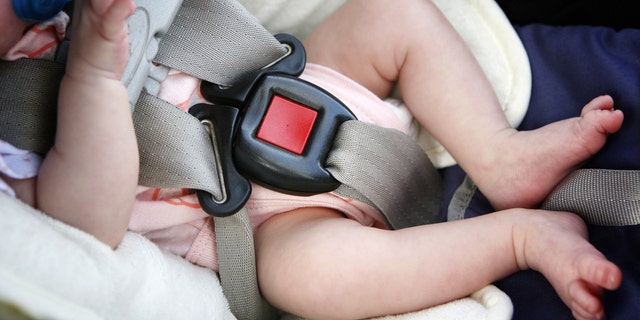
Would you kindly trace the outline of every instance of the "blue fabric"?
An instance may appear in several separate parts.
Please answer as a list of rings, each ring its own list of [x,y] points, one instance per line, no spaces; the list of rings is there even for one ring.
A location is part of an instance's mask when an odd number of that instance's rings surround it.
[[[573,26],[555,27],[535,24],[516,28],[528,53],[532,69],[532,95],[528,112],[519,129],[524,130],[534,129],[554,121],[579,115],[581,108],[596,95],[609,94],[614,98],[616,107],[625,113],[625,120],[622,129],[609,137],[606,146],[584,167],[619,169],[640,169],[640,29],[625,29],[618,31],[604,27]],[[620,290],[606,293],[604,299],[608,319],[636,319],[640,313],[640,226],[618,227],[602,227],[590,226],[590,241],[623,270],[624,279]],[[499,281],[495,284],[510,296],[514,304],[514,319],[572,319],[571,314],[544,277],[535,271],[523,271]],[[442,170],[445,181],[445,208],[455,190],[463,180],[465,174],[456,166]],[[478,191],[466,213],[467,218],[493,211],[488,202]]]
[[[65,4],[72,0],[12,0],[12,6],[15,13],[20,19],[26,22],[40,22],[48,20],[52,18],[62,10]]]

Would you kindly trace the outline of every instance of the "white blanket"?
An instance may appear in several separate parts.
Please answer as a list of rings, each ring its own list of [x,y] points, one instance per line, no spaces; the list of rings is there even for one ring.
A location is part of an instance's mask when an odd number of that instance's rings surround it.
[[[113,251],[88,234],[54,220],[0,192],[0,291],[0,319],[10,313],[20,313],[36,318],[61,319],[233,319],[215,273],[195,266],[179,258],[165,253],[146,239],[134,233],[128,233],[117,250]],[[467,41],[490,79],[511,123],[516,126],[524,115],[529,98],[530,74],[527,57],[517,36],[500,10],[492,0],[439,0],[435,1]],[[295,33],[302,38],[318,22],[340,5],[345,0],[241,0],[271,31]],[[399,316],[390,316],[383,319],[510,319],[512,308],[509,298],[494,286],[488,286],[469,297],[423,311]],[[447,165],[450,161],[443,151],[441,164]],[[430,148],[439,148],[436,143]]]
[[[233,319],[216,276],[211,270],[197,267],[180,258],[163,252],[146,238],[134,233],[127,233],[122,243],[115,251],[88,234],[57,221],[0,192],[0,300],[16,306],[35,318],[60,319],[161,319]]]

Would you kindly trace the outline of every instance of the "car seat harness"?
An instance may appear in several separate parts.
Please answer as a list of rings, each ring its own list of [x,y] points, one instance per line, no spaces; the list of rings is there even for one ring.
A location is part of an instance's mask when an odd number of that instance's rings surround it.
[[[343,103],[323,89],[297,77],[304,69],[306,60],[304,48],[297,38],[284,34],[280,34],[275,37],[288,48],[287,54],[276,62],[251,74],[232,86],[222,86],[206,81],[202,81],[201,90],[204,97],[217,105],[199,104],[191,107],[189,112],[205,124],[211,134],[224,196],[220,199],[205,191],[198,191],[198,198],[203,209],[211,215],[226,216],[234,213],[242,207],[251,193],[250,180],[287,193],[308,195],[334,191],[341,184],[324,167],[324,163],[331,148],[339,125],[345,121],[357,119]]]

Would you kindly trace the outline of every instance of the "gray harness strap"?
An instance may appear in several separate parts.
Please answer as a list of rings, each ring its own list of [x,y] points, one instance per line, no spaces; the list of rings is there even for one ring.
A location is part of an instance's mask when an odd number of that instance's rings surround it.
[[[229,302],[231,310],[238,319],[272,319],[276,318],[278,311],[267,303],[260,294],[257,277],[252,227],[246,209],[242,210],[229,217],[215,217],[214,220],[218,254],[220,280],[225,296]],[[220,244],[221,239],[224,243]]]
[[[133,117],[138,143],[141,164],[139,176],[139,184],[161,188],[173,188],[177,187],[204,190],[220,198],[222,193],[212,145],[209,135],[199,121],[188,113],[161,99],[143,92],[140,96],[133,113]]]
[[[56,119],[56,108],[58,92],[58,86],[64,73],[65,65],[51,61],[28,59],[21,59],[14,62],[8,62],[0,60],[0,136],[6,141],[23,149],[32,150],[43,154],[47,152],[53,143],[55,135]]]
[[[283,55],[287,51],[248,11],[234,0],[164,0],[160,2],[155,0],[136,0],[137,9],[129,19],[130,58],[122,80],[127,87],[132,107],[143,89],[152,94],[157,94],[160,82],[170,67],[214,83],[227,85],[232,84],[247,74],[271,63]],[[162,66],[156,66],[153,62],[158,62]]]
[[[564,180],[545,201],[541,207],[548,210],[569,211],[578,214],[589,224],[605,226],[617,226],[636,225],[640,224],[640,171],[635,170],[580,169]]]
[[[243,7],[234,0],[214,0],[210,1],[192,0],[185,0],[167,33],[162,39],[155,61],[207,81],[221,85],[231,85],[247,74],[263,67],[283,56],[286,52],[286,48],[261,26],[258,20]]]
[[[356,191],[373,204],[386,217],[389,227],[396,229],[443,221],[438,217],[443,187],[439,174],[422,149],[408,136],[398,131],[384,128],[360,121],[347,121],[341,125],[326,163],[327,170],[348,189],[338,189],[346,195],[357,199],[362,197],[355,197],[348,191]]]
[[[465,213],[473,198],[473,196],[477,190],[477,187],[473,181],[467,176],[466,176],[461,184],[456,190],[448,206],[447,211],[447,221],[461,220],[465,218]]]
[[[549,210],[574,212],[583,218],[587,224],[602,226],[627,226],[640,224],[640,170],[579,169],[569,176],[555,188],[539,208]],[[448,220],[454,220],[462,219],[478,187],[466,176],[464,181],[455,192],[448,208]]]

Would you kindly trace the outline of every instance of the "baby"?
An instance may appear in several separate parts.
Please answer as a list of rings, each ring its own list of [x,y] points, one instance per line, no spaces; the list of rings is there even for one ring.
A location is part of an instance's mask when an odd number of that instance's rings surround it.
[[[487,80],[467,48],[435,6],[430,1],[351,0],[344,5],[305,40],[309,61],[329,68],[310,65],[309,72],[349,82],[353,90],[385,97],[396,81],[413,116],[448,149],[500,212],[476,218],[391,231],[366,225],[347,212],[321,202],[279,210],[266,218],[250,208],[250,217],[257,220],[255,238],[260,289],[270,303],[283,310],[309,318],[363,318],[414,311],[463,297],[516,271],[530,268],[542,272],[578,319],[596,319],[604,317],[601,292],[618,288],[622,279],[621,271],[588,243],[585,225],[580,218],[570,213],[517,208],[535,206],[571,171],[603,146],[607,135],[621,128],[623,113],[613,110],[613,102],[609,96],[598,97],[585,106],[580,117],[564,120],[534,131],[519,132],[509,127]],[[0,175],[15,191],[17,196],[54,217],[90,233],[115,248],[126,232],[134,206],[139,161],[125,89],[119,81],[127,61],[127,26],[124,19],[134,10],[131,0],[79,0],[73,21],[74,31],[66,74],[61,84],[56,142],[40,169],[37,179],[19,181]],[[1,0],[2,27],[15,37],[3,38],[1,50],[8,50],[28,25],[12,16],[9,0]],[[356,81],[346,80],[337,71]]]

